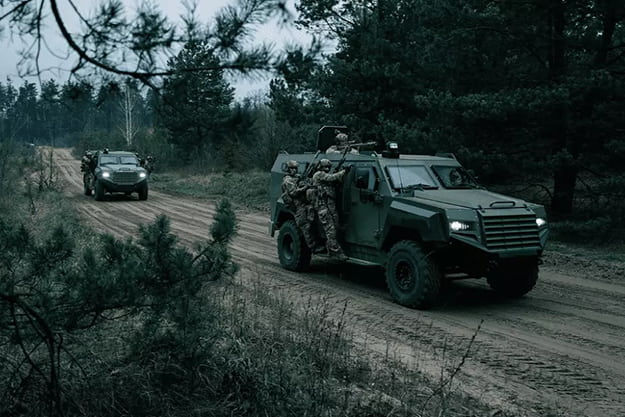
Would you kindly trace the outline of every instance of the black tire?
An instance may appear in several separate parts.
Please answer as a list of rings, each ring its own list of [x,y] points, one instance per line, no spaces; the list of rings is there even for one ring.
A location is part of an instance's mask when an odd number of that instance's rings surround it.
[[[525,295],[535,287],[538,279],[538,263],[536,259],[522,261],[510,262],[502,265],[498,268],[487,275],[487,281],[491,288],[503,296],[513,298],[519,298]]]
[[[385,269],[386,279],[390,294],[397,303],[411,308],[424,309],[430,308],[437,304],[441,290],[442,277],[439,268],[432,258],[425,254],[417,242],[405,240],[397,243],[390,250]]]
[[[95,200],[98,201],[102,201],[104,198],[105,190],[103,185],[98,179],[97,181],[96,179],[94,189],[95,187]]]
[[[139,200],[147,200],[148,196],[148,185],[146,182],[138,191],[138,196]]]
[[[278,254],[281,265],[286,269],[294,271],[301,271],[305,270],[309,267],[311,258],[311,251],[305,243],[303,236],[296,224],[293,220],[288,220],[281,225],[278,236]]]

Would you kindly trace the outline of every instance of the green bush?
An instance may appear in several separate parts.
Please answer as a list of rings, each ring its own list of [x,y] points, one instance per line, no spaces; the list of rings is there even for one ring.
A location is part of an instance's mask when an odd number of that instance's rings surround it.
[[[210,351],[204,348],[204,336],[214,313],[201,293],[210,283],[234,274],[236,267],[229,256],[228,245],[236,229],[236,219],[227,202],[222,202],[217,209],[216,223],[210,229],[212,238],[199,245],[194,253],[178,244],[177,238],[170,233],[168,218],[161,216],[152,224],[141,227],[139,240],[118,240],[109,235],[97,236],[81,228],[59,194],[47,193],[15,204],[13,213],[4,213],[0,218],[0,359],[4,365],[0,368],[1,394],[0,415],[26,414],[31,415],[64,415],[83,414],[84,401],[90,403],[89,397],[75,396],[86,392],[91,382],[106,384],[99,376],[114,369],[140,368],[145,371],[172,368],[191,379]],[[146,400],[172,381],[165,373],[144,374],[154,391],[136,393],[133,386],[124,386],[123,390],[133,394],[122,407],[130,409]],[[115,397],[119,379],[133,380],[132,375],[121,375],[102,394]],[[36,210],[22,211],[21,206],[34,203]],[[90,414],[116,414],[114,406],[109,404],[107,412]]]

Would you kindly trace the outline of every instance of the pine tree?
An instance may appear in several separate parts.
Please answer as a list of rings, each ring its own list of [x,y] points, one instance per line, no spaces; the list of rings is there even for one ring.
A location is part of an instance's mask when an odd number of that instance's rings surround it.
[[[169,66],[173,74],[165,80],[163,91],[160,118],[163,124],[170,131],[170,141],[177,146],[186,160],[191,159],[203,151],[213,149],[219,146],[224,134],[223,128],[229,116],[229,107],[234,98],[234,89],[225,81],[223,71],[219,66],[219,60],[214,54],[214,50],[204,43],[198,42],[189,42],[177,56],[169,61]],[[207,68],[201,71],[192,71],[192,68]]]

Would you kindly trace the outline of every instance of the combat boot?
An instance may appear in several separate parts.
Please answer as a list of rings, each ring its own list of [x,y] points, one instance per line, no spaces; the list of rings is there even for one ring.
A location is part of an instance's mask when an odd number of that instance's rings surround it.
[[[348,258],[342,250],[342,249],[338,248],[340,249],[336,250],[329,251],[330,258],[331,257],[340,261],[346,261]]]

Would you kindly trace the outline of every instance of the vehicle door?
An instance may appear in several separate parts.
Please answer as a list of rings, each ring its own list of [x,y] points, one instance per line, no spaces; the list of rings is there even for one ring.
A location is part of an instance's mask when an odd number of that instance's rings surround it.
[[[353,166],[348,177],[348,181],[345,185],[345,227],[344,240],[350,243],[372,247],[378,246],[378,242],[381,226],[381,217],[383,205],[383,200],[379,193],[380,181],[380,174],[375,166],[371,165]]]

